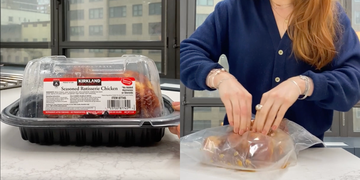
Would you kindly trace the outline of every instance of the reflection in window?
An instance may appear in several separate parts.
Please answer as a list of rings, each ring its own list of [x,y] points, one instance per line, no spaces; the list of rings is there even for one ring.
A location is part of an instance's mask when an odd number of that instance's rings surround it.
[[[92,25],[94,26],[89,26],[89,35],[94,36],[99,36],[103,35],[103,26],[99,25]]]
[[[161,2],[157,3],[150,3],[149,6],[149,15],[161,15]]]
[[[119,24],[117,25],[109,25],[109,35],[126,35],[126,24]]]
[[[142,23],[134,23],[136,24],[132,24],[132,34],[135,35],[141,35],[142,33]]]
[[[83,20],[84,18],[84,10],[71,10],[69,11],[70,15],[70,20]]]
[[[214,4],[214,0],[197,0],[197,5],[200,6],[213,6]]]
[[[110,7],[109,10],[109,14],[110,18],[121,17],[126,17],[126,6],[120,6],[116,7]]]
[[[149,35],[160,35],[161,33],[161,23],[159,22],[155,23],[149,23]]]
[[[75,27],[70,27],[70,35],[73,36],[84,36],[84,26],[73,26]]]
[[[89,12],[89,19],[102,19],[103,17],[103,8],[96,8],[94,9],[90,9]]]
[[[133,5],[133,16],[142,16],[142,4],[136,4],[138,5]]]

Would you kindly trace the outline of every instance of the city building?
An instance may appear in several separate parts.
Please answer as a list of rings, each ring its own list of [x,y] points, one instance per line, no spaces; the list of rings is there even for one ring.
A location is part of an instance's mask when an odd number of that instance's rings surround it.
[[[14,9],[22,11],[37,12],[37,8],[38,4],[37,0],[1,0],[1,8],[8,9]]]
[[[40,13],[50,14],[50,8],[51,10],[50,4],[50,0],[38,0],[37,3],[38,1],[37,11]]]
[[[161,13],[162,7],[161,0],[150,0],[145,2],[141,0],[123,1],[117,1],[113,0],[105,1],[91,0],[87,3],[83,0],[71,0],[68,15],[69,21],[67,24],[68,35],[67,39],[71,41],[161,41],[161,24],[162,20]],[[159,70],[161,70],[161,66],[162,52],[159,50],[150,50],[120,49],[73,49],[69,51],[69,57],[117,57],[126,54],[139,54],[144,55],[154,60]]]

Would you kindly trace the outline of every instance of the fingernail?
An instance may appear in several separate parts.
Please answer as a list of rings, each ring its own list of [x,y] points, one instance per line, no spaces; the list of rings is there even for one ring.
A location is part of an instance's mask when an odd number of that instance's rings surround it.
[[[242,135],[244,132],[244,130],[240,130],[239,134]]]
[[[265,129],[264,131],[263,129],[262,134],[266,135],[267,133]]]
[[[277,128],[276,124],[275,126],[274,124],[272,127],[272,130],[276,130]]]
[[[250,127],[247,127],[247,131],[251,130],[250,129]]]

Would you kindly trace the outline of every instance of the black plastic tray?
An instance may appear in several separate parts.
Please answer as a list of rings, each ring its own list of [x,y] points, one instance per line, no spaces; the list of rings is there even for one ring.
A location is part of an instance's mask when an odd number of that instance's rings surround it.
[[[19,127],[23,139],[33,143],[44,145],[52,145],[56,144],[63,145],[72,145],[83,146],[87,145],[94,146],[148,146],[160,141],[164,135],[165,129],[167,127],[178,125],[180,120],[180,112],[174,111],[171,104],[172,100],[165,95],[163,95],[164,105],[164,114],[162,117],[154,118],[129,118],[117,119],[113,118],[109,119],[87,119],[69,120],[31,118],[18,117],[19,99],[4,109],[1,115],[1,121],[12,126]]]

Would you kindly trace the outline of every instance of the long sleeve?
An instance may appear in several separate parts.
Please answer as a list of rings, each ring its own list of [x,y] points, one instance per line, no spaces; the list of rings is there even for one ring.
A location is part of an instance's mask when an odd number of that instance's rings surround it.
[[[340,111],[349,111],[360,99],[360,45],[359,40],[354,30],[352,29],[350,21],[340,5],[338,5],[340,10],[339,20],[343,28],[342,34],[338,48],[338,54],[331,64],[331,70],[325,71],[320,73],[316,73],[312,71],[307,71],[303,74],[313,79],[314,85],[314,91],[311,97],[306,100],[313,101],[319,106],[325,109],[330,109]]]
[[[202,25],[198,27],[196,31],[187,39],[183,41],[180,45],[180,78],[183,84],[187,87],[194,90],[212,90],[206,84],[206,78],[208,74],[212,69],[217,68],[223,68],[218,62],[219,57],[227,51],[227,46],[228,42],[227,37],[227,30],[228,26],[227,21],[229,0],[225,0],[218,3],[215,8],[214,12],[210,14]]]

